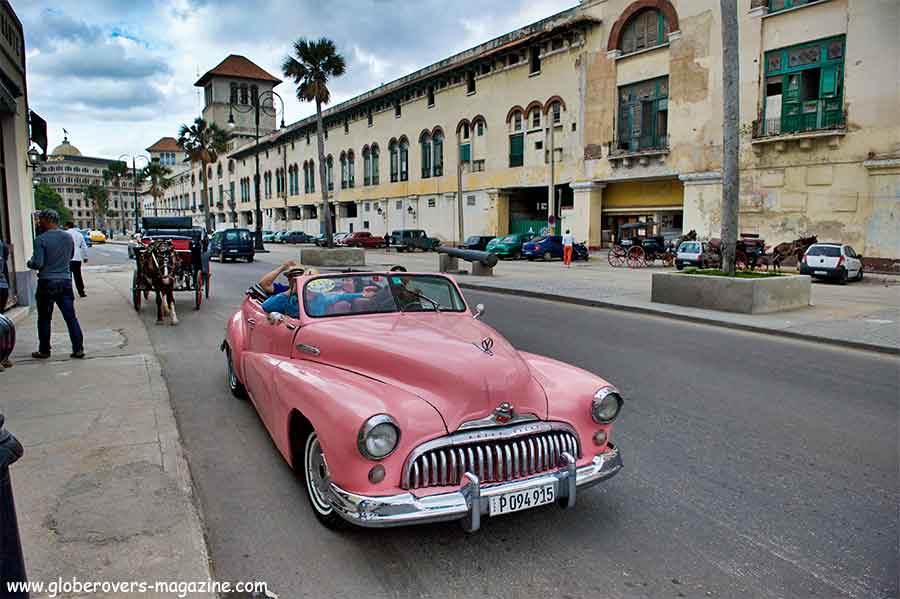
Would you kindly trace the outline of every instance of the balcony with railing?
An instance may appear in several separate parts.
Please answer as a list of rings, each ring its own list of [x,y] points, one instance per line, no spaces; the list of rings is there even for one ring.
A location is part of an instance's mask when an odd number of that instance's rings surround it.
[[[607,144],[607,158],[613,162],[613,166],[621,165],[628,167],[635,163],[646,166],[653,160],[664,161],[669,152],[669,139],[667,135],[647,135],[624,138],[617,138]]]
[[[814,140],[818,138],[826,138],[832,147],[836,146],[839,140],[847,131],[846,111],[840,110],[826,110],[828,101],[811,101],[804,103],[802,110],[799,114],[790,114],[768,119],[761,118],[753,122],[752,143],[757,150],[763,144],[774,143],[777,151],[785,151],[787,142],[797,141],[802,149],[810,149]]]

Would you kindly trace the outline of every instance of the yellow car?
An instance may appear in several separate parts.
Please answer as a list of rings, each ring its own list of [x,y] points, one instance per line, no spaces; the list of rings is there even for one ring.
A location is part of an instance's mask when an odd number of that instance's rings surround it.
[[[102,231],[96,230],[92,230],[89,235],[92,243],[106,243],[107,239],[106,235]]]

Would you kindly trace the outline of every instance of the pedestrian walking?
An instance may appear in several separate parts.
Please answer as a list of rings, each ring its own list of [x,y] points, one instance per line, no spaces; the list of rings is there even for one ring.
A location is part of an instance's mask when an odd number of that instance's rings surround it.
[[[391,236],[387,231],[384,236],[384,246],[386,250],[390,247],[391,237]]]
[[[0,314],[4,314],[9,298],[9,277],[8,262],[10,254],[9,246],[4,240],[0,239]]]
[[[87,247],[82,231],[76,227],[72,221],[68,221],[65,225],[66,230],[72,238],[74,246],[74,250],[72,259],[70,263],[70,269],[77,293],[82,298],[86,297],[85,289],[82,272],[82,263],[88,262]]]
[[[568,229],[567,229],[562,237],[563,251],[563,260],[564,264],[568,269],[571,265],[575,241],[573,236]]]
[[[39,350],[31,354],[34,359],[48,359],[50,355],[51,322],[54,305],[58,306],[66,323],[72,347],[71,358],[84,359],[83,334],[75,312],[70,265],[74,252],[72,237],[66,232],[59,229],[59,214],[53,210],[42,210],[38,215],[38,227],[39,233],[34,243],[34,254],[27,264],[30,269],[37,271],[38,283],[35,297],[38,315]]]

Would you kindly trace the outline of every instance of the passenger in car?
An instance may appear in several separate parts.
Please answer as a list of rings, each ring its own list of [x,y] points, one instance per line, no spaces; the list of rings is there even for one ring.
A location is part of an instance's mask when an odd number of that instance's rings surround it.
[[[277,279],[283,274],[293,269],[302,269],[301,265],[296,260],[287,260],[282,264],[263,276],[258,283],[259,287],[270,295],[278,294],[286,292],[289,288],[289,284],[277,282]]]

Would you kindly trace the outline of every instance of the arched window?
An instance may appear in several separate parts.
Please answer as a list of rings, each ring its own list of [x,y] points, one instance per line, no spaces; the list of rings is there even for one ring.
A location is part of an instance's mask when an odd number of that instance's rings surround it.
[[[235,165],[234,160],[229,160],[228,163],[228,172],[233,174],[235,169]]]
[[[332,155],[329,155],[326,160],[326,177],[327,191],[331,192],[334,190],[333,169],[333,159]]]
[[[341,152],[340,156],[341,178],[341,189],[346,189],[348,186],[348,168],[347,157],[345,152]]]
[[[435,177],[443,176],[443,132],[439,129],[432,134],[432,146],[433,156],[432,160],[433,166],[433,173]]]
[[[364,163],[363,167],[364,173],[364,186],[368,186],[371,185],[371,153],[369,148],[367,145],[363,147],[362,154]]]
[[[519,167],[524,165],[524,140],[523,125],[524,115],[521,110],[515,110],[510,114],[509,125],[510,134],[509,137],[509,167]]]
[[[550,105],[550,116],[553,124],[558,126],[561,122],[561,118],[562,106],[560,102],[556,101]]]
[[[207,170],[207,180],[212,179],[213,175],[213,171],[211,166],[209,166]]]
[[[404,137],[402,137],[399,144],[399,155],[400,177],[400,181],[407,181],[409,176],[409,141]]]
[[[531,114],[531,122],[530,124],[531,128],[536,129],[541,127],[541,107],[537,107],[532,109]]]
[[[430,178],[431,174],[431,157],[432,152],[431,143],[431,137],[428,132],[424,132],[420,135],[421,159],[422,178]]]
[[[349,150],[347,154],[348,185],[349,188],[355,188],[355,156],[353,151]]]
[[[389,145],[390,165],[390,182],[396,182],[399,180],[399,146],[396,140],[391,140]]]
[[[222,165],[223,164],[219,163],[217,165],[217,177],[221,178],[223,174],[223,170]]]
[[[646,9],[635,14],[626,23],[622,31],[619,48],[624,55],[665,43],[668,38],[669,30],[669,25],[662,12],[655,9]]]
[[[372,175],[372,185],[379,185],[380,181],[379,166],[380,151],[377,144],[373,144],[370,151],[371,153]]]

